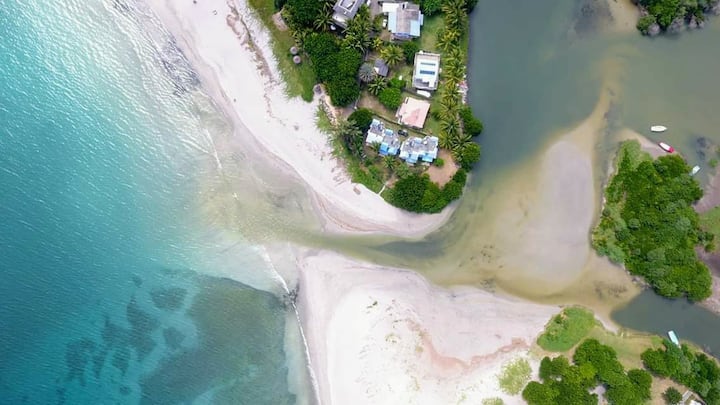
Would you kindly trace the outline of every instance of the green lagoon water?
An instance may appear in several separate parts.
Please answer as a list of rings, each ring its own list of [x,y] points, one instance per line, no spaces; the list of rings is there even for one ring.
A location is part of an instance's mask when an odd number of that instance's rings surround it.
[[[484,122],[485,130],[479,139],[484,154],[455,213],[446,226],[419,241],[387,238],[353,238],[345,241],[325,240],[321,243],[361,257],[391,265],[415,268],[439,284],[468,284],[493,288],[502,269],[490,271],[486,264],[498,258],[486,225],[505,209],[501,201],[492,206],[487,203],[495,194],[516,186],[517,171],[529,162],[538,159],[558,135],[576,126],[591,114],[606,87],[611,93],[611,107],[605,115],[606,129],[593,142],[596,157],[595,182],[601,183],[618,145],[617,132],[625,127],[649,136],[649,125],[663,124],[671,129],[660,137],[650,135],[651,140],[669,142],[686,157],[691,165],[698,164],[703,168],[698,180],[705,182],[710,172],[708,149],[697,145],[720,145],[720,81],[715,77],[720,70],[720,19],[712,18],[703,30],[652,39],[640,36],[634,29],[627,32],[613,30],[612,19],[582,14],[584,4],[602,11],[603,1],[545,0],[515,0],[511,1],[480,1],[470,17],[469,103]],[[645,292],[612,317],[624,327],[663,334],[674,324],[678,334],[720,354],[718,317],[696,306],[665,300]],[[564,291],[542,297],[542,291],[534,291],[532,299],[563,304],[577,302],[580,293],[583,303],[604,314],[614,310],[622,298],[608,296],[606,287],[596,287],[597,280],[605,278],[614,283],[630,283],[621,270],[604,265],[594,272],[577,268],[579,280]],[[520,285],[522,290],[534,289],[519,273],[500,285],[509,291]],[[533,184],[520,184],[522,193]],[[526,271],[532,272],[532,263],[528,263]],[[613,273],[598,276],[597,271]],[[610,286],[620,291],[623,285]]]

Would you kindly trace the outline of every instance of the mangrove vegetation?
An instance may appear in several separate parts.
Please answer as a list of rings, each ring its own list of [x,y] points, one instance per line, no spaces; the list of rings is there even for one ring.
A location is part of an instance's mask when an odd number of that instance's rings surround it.
[[[631,274],[642,276],[658,294],[670,298],[686,297],[694,301],[703,300],[711,295],[711,278],[707,267],[698,259],[695,248],[711,245],[713,235],[701,230],[698,215],[692,206],[703,194],[698,182],[689,174],[691,169],[679,155],[669,155],[653,160],[650,155],[642,151],[637,141],[627,141],[621,145],[616,161],[616,171],[605,190],[605,201],[600,220],[592,235],[592,244],[599,254],[609,257],[612,261],[623,264]]]

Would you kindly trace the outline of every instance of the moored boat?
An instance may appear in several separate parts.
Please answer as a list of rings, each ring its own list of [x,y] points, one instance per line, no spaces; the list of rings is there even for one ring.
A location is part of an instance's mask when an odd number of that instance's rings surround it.
[[[692,176],[696,174],[700,171],[700,166],[696,165],[692,168],[692,169],[690,173],[691,177]]]
[[[660,125],[654,125],[650,127],[650,130],[653,132],[657,132],[657,133],[666,131],[667,129],[667,127]]]
[[[668,144],[663,142],[659,142],[658,145],[665,151],[669,153],[673,153],[674,152],[674,148]]]

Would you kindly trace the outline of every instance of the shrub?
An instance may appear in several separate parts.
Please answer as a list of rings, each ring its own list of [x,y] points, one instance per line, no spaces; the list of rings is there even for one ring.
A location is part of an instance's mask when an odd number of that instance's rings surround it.
[[[396,88],[392,88],[388,87],[381,91],[379,97],[379,101],[386,107],[391,110],[394,110],[398,109],[402,102],[402,95],[400,90]]]
[[[373,112],[366,108],[361,108],[356,110],[348,117],[348,121],[352,121],[359,130],[363,133],[367,132],[371,124],[373,117]]]
[[[656,19],[655,16],[651,15],[646,15],[648,16],[641,17],[638,21],[636,26],[639,31],[644,35],[648,35],[650,26],[651,26],[656,23]]]
[[[585,337],[596,324],[595,318],[591,312],[582,308],[574,307],[564,309],[560,314],[552,318],[551,322],[546,327],[544,333],[540,335],[537,342],[539,346],[548,351],[563,352],[569,350]]]
[[[498,376],[501,389],[506,393],[510,395],[514,395],[518,394],[530,379],[531,372],[531,368],[527,360],[523,359],[519,359],[509,363],[504,366],[500,375]]]
[[[441,8],[442,4],[442,0],[421,0],[420,5],[422,12],[427,16],[431,16],[439,12]]]
[[[663,400],[664,398],[666,404],[671,405],[673,405],[679,403],[682,399],[682,395],[677,389],[673,387],[669,387],[663,394]]]
[[[435,166],[439,167],[437,168],[441,168],[443,167],[445,163],[443,159],[441,158],[437,158],[434,162]]]
[[[460,163],[463,169],[468,170],[472,169],[473,165],[480,159],[481,150],[479,145],[473,142],[469,142],[463,146],[460,155]]]
[[[415,212],[421,212],[423,198],[427,187],[430,182],[427,175],[412,174],[397,181],[391,194],[391,203],[396,206],[405,210]]]
[[[393,88],[400,90],[404,90],[407,84],[408,83],[404,80],[394,77],[388,81],[388,87]]]
[[[291,24],[297,27],[312,28],[313,24],[317,18],[323,12],[323,2],[315,0],[287,0],[286,6],[291,17],[290,20]]]
[[[468,134],[472,136],[476,136],[480,134],[483,130],[483,126],[482,122],[473,115],[470,106],[466,106],[461,108],[459,114],[462,120],[464,133]]]
[[[327,90],[332,102],[336,106],[345,106],[355,101],[360,96],[360,85],[354,77],[337,77],[326,84]]]
[[[410,41],[407,41],[402,44],[402,47],[406,62],[406,63],[410,64],[414,64],[414,58],[416,53],[419,52],[420,48],[419,44],[414,40]]]
[[[336,59],[336,67],[335,65],[334,75],[338,75],[355,78],[362,63],[362,55],[358,50],[347,48],[342,48],[337,55]]]

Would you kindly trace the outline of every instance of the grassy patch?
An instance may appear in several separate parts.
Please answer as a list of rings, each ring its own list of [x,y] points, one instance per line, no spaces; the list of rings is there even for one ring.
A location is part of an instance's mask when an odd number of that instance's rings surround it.
[[[663,339],[656,335],[645,335],[641,334],[633,335],[626,335],[613,333],[605,329],[602,325],[598,325],[591,330],[587,337],[596,339],[602,343],[613,348],[616,351],[618,359],[624,367],[628,369],[637,368],[643,368],[642,361],[640,357],[643,351],[649,348],[659,347]]]
[[[560,314],[553,317],[546,327],[545,332],[539,337],[537,342],[539,346],[548,351],[555,352],[564,352],[570,349],[586,337],[597,323],[592,312],[582,308],[577,307],[565,308]]]
[[[445,25],[443,15],[439,13],[433,16],[425,18],[422,27],[422,34],[420,37],[420,49],[424,51],[435,52],[437,43],[437,34]]]
[[[494,397],[496,398],[486,398],[482,400],[482,405],[504,405],[504,401],[500,398]]]
[[[506,393],[510,395],[515,395],[519,393],[530,379],[531,373],[531,367],[526,359],[518,359],[504,365],[502,372],[498,376],[500,388]]]
[[[308,60],[304,59],[300,65],[295,65],[292,60],[292,56],[289,51],[291,47],[295,45],[295,41],[289,30],[285,31],[279,30],[272,19],[272,15],[276,12],[273,0],[249,0],[249,4],[272,35],[272,49],[285,82],[287,94],[292,97],[301,96],[304,101],[311,101],[313,97],[313,88],[316,82],[315,75],[310,65]]]
[[[710,233],[714,236],[713,251],[717,251],[720,244],[720,207],[716,207],[700,215],[700,225],[703,230]]]
[[[316,125],[323,133],[330,134],[332,133],[333,125],[324,109],[319,105],[318,105],[316,113],[315,121]]]

